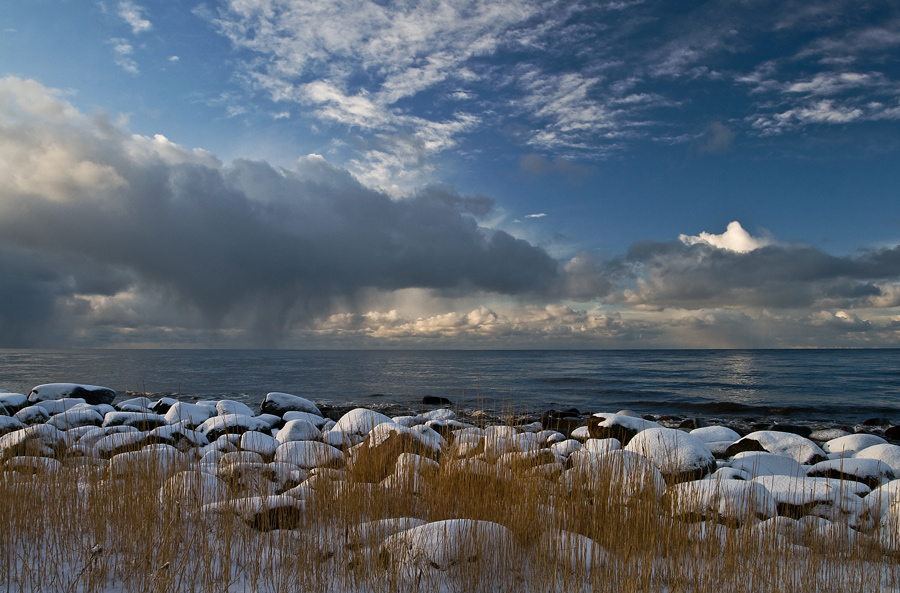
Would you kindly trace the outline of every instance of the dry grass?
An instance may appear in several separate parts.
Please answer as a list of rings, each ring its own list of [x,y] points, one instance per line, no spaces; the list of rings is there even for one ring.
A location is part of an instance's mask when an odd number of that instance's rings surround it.
[[[170,470],[142,467],[121,477],[111,477],[105,462],[62,457],[60,468],[27,472],[4,470],[0,475],[0,591],[102,592],[243,591],[544,591],[677,592],[784,591],[799,592],[888,590],[900,586],[896,559],[873,545],[815,541],[807,547],[795,546],[772,533],[760,537],[751,519],[736,529],[673,518],[664,500],[648,493],[623,500],[613,468],[579,476],[569,489],[560,486],[558,466],[530,463],[488,464],[457,458],[445,450],[439,468],[400,475],[391,487],[363,480],[384,472],[384,458],[370,457],[375,467],[354,467],[352,471],[315,472],[303,511],[259,515],[251,527],[239,514],[203,512],[199,499],[160,499],[159,490]],[[403,557],[397,548],[381,546],[391,526],[372,526],[369,522],[409,517],[429,522],[461,518],[493,522],[508,529],[509,538],[478,531],[465,536],[484,540],[447,565]],[[233,501],[258,493],[233,483],[227,494]],[[564,531],[596,541],[594,550],[576,546],[577,536],[552,537]],[[275,529],[296,522],[294,529]]]

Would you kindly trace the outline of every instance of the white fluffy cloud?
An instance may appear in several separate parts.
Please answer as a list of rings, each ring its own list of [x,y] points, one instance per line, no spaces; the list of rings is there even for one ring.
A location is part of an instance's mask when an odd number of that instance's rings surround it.
[[[695,245],[701,242],[715,247],[739,253],[745,253],[770,244],[772,240],[766,237],[753,237],[744,229],[738,221],[733,221],[728,224],[724,233],[718,235],[707,232],[702,232],[694,237],[684,234],[679,235],[679,240],[688,245]]]

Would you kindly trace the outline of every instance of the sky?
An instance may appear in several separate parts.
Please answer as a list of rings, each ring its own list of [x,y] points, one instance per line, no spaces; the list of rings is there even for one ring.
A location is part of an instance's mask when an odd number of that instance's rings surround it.
[[[900,5],[894,0],[561,1],[543,0],[219,0],[32,0],[7,4],[0,20],[0,347],[535,348],[745,348],[900,347]]]

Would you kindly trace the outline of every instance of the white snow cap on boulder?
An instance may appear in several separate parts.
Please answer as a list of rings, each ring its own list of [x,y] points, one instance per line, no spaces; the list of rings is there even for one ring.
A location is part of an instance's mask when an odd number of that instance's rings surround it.
[[[723,520],[740,523],[752,518],[768,519],[776,515],[776,502],[767,489],[759,483],[728,479],[713,479],[687,482],[675,485],[668,490],[666,495],[673,513],[678,516],[687,516],[695,519],[702,517],[709,520]]]
[[[683,479],[697,479],[715,470],[716,461],[708,446],[700,438],[679,430],[660,427],[643,430],[633,437],[624,449],[644,456],[652,462],[665,477],[679,481]]]
[[[270,392],[266,396],[261,405],[261,413],[268,413],[283,417],[286,412],[295,411],[304,412],[322,417],[322,415],[316,405],[308,399],[295,395],[279,392]]]
[[[872,446],[887,444],[887,441],[879,436],[864,433],[862,434],[853,434],[833,439],[826,442],[822,445],[822,449],[827,453],[837,453],[849,451],[855,453]]]
[[[194,426],[198,426],[213,416],[217,414],[217,410],[213,407],[194,404],[183,402],[177,402],[169,408],[164,417],[168,423],[173,424],[183,421],[185,421]]]
[[[371,410],[363,408],[356,408],[343,415],[337,422],[330,432],[338,432],[346,434],[354,434],[362,436],[366,435],[379,424],[386,423],[397,426],[392,419],[381,413]]]
[[[801,464],[808,465],[827,459],[826,453],[811,440],[796,434],[778,431],[765,430],[750,433],[732,446],[741,451],[748,451],[741,445],[753,444],[747,441],[754,441],[766,451],[778,455],[786,455],[791,457]]]
[[[452,519],[428,523],[390,536],[383,541],[382,550],[388,553],[391,561],[402,568],[409,569],[433,567],[443,571],[454,565],[472,562],[498,563],[505,553],[512,552],[516,546],[514,535],[505,527],[496,523],[466,519]]]
[[[708,426],[691,430],[690,434],[695,436],[703,441],[707,443],[715,443],[727,441],[735,442],[741,439],[740,435],[732,429],[725,426]]]
[[[33,388],[28,398],[30,402],[34,403],[42,401],[60,399],[69,397],[82,398],[92,404],[111,404],[116,396],[115,390],[105,387],[92,385],[69,383],[52,383],[37,386]]]

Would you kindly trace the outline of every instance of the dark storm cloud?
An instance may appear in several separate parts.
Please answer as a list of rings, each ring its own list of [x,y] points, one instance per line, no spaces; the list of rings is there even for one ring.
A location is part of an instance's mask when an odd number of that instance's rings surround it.
[[[618,298],[632,306],[659,308],[771,307],[778,308],[878,306],[878,297],[888,297],[887,293],[900,278],[900,248],[864,252],[853,256],[837,257],[808,246],[770,245],[742,253],[701,243],[693,245],[673,241],[664,243],[644,242],[634,244],[623,258],[610,263],[608,268],[619,272],[629,267],[634,278],[640,278],[635,289]]]
[[[291,170],[277,169],[266,163],[241,160],[225,166],[206,153],[188,151],[160,137],[152,139],[127,135],[100,118],[86,119],[44,93],[52,109],[28,107],[27,95],[39,94],[43,87],[7,80],[6,98],[0,163],[15,163],[18,168],[0,174],[0,245],[4,258],[2,320],[11,337],[37,328],[50,316],[55,299],[78,294],[109,294],[129,286],[159,287],[177,302],[216,323],[248,307],[256,327],[276,331],[283,325],[328,312],[334,303],[350,304],[363,290],[417,288],[511,295],[548,292],[558,280],[557,262],[541,249],[504,232],[480,227],[477,221],[494,207],[490,198],[461,196],[448,187],[428,187],[409,199],[397,200],[362,186],[353,176],[316,156],[300,159]],[[44,265],[9,265],[13,252]],[[74,258],[96,270],[89,275],[67,263]],[[107,285],[99,281],[104,274],[117,281]]]

